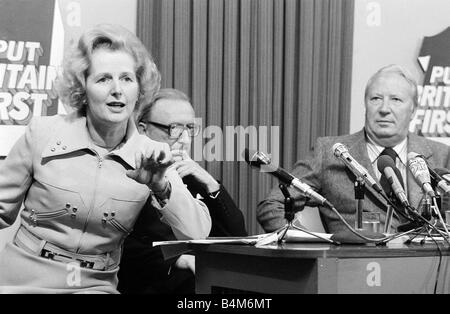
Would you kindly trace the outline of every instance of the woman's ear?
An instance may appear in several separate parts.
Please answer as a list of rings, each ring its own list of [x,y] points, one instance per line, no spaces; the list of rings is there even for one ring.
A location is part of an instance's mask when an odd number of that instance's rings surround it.
[[[138,125],[138,130],[140,134],[145,134],[147,125],[143,122],[139,122]]]

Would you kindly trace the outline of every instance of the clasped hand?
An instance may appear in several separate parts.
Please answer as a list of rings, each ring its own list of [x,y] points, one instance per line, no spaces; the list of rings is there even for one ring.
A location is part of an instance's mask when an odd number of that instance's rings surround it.
[[[175,160],[174,167],[182,179],[183,178],[188,175],[191,175],[196,178],[197,181],[202,184],[208,193],[214,192],[219,190],[220,186],[218,182],[204,169],[196,162],[190,158],[186,151],[182,150],[173,150],[172,155]]]

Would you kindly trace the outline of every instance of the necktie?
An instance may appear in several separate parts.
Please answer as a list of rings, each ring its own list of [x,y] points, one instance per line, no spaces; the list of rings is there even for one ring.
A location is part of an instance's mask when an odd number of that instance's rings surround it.
[[[380,154],[380,156],[385,155],[391,157],[394,162],[394,164],[396,164],[396,160],[398,156],[394,149],[390,147],[386,147]],[[384,190],[388,195],[392,192],[391,187],[387,179],[384,174],[382,174],[380,179],[380,183],[382,186]],[[395,173],[403,188],[404,188],[404,184],[402,176],[399,170],[396,167],[393,169]]]
[[[394,165],[396,163],[396,159],[398,155],[397,154],[394,149],[390,147],[386,147],[380,154],[380,156],[383,155],[387,155],[392,158],[392,160],[394,161]]]
[[[381,185],[386,194],[396,203],[399,205],[397,202],[397,199],[393,192],[390,184],[384,173],[381,174],[380,183]],[[395,164],[398,156],[396,152],[390,147],[386,147],[380,154],[380,156],[385,155],[391,157]],[[402,175],[397,167],[393,169],[399,181],[403,188],[404,188],[404,184]],[[406,211],[404,210],[403,209],[404,215],[408,215]],[[398,207],[401,208],[401,206]]]

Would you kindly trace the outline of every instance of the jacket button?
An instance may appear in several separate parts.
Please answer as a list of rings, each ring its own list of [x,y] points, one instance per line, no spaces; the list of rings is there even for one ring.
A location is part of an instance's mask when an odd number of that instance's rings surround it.
[[[77,212],[77,207],[73,207],[72,211],[75,213]]]
[[[51,147],[51,151],[54,152],[55,150],[54,146],[52,149]]]
[[[66,203],[65,207],[68,209],[71,208],[71,204],[70,203]]]
[[[56,143],[58,145],[62,144],[60,143],[62,142],[58,140]]]

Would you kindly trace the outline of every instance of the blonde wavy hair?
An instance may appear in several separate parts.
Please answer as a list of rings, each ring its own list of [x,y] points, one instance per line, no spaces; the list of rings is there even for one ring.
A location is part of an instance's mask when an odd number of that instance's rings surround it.
[[[95,50],[100,48],[104,48],[114,51],[124,51],[130,54],[134,58],[136,65],[135,70],[139,85],[140,94],[134,111],[139,110],[141,104],[149,103],[152,99],[155,93],[159,90],[161,78],[157,68],[150,53],[136,36],[125,28],[119,25],[109,24],[100,24],[83,34],[80,38],[77,46],[64,63],[61,75],[56,79],[55,85],[58,95],[63,102],[77,110],[85,110],[87,105],[86,84],[86,79],[91,63],[91,57]]]

